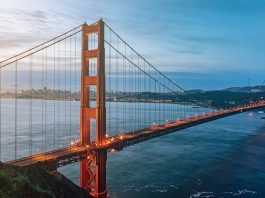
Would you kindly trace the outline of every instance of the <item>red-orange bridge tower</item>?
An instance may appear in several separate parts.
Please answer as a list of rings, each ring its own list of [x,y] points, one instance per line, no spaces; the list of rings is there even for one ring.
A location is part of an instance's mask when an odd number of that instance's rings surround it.
[[[104,37],[104,22],[101,20],[96,23],[91,25],[84,24],[82,28],[82,57],[81,68],[82,66],[81,75],[81,94],[80,101],[81,99],[80,126],[80,141],[81,145],[89,145],[91,141],[91,137],[92,133],[95,133],[95,144],[101,146],[106,144],[106,118],[105,95],[105,60]],[[90,195],[101,198],[107,197],[106,184],[106,169],[107,151],[103,149],[98,151],[93,155],[89,156],[84,160],[81,161],[80,166],[80,183],[81,187],[87,190]],[[92,89],[96,94],[96,99],[93,105],[91,93]],[[92,129],[92,122],[95,122],[95,130]],[[95,73],[91,74],[90,70],[96,71]]]

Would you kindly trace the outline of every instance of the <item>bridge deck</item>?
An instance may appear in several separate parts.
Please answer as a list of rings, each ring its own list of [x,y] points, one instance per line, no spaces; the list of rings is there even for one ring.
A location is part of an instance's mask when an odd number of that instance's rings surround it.
[[[127,133],[121,134],[108,138],[107,139],[106,145],[95,145],[92,141],[91,145],[81,146],[77,145],[68,147],[53,151],[35,155],[27,157],[12,161],[7,162],[15,165],[20,166],[40,165],[44,167],[49,170],[56,170],[56,168],[72,163],[79,161],[85,158],[89,155],[94,155],[97,150],[105,149],[109,151],[121,150],[125,147],[145,141],[180,130],[211,121],[243,112],[265,107],[265,102],[261,102],[261,103],[225,110],[199,116],[192,117],[181,120],[174,122],[161,125],[154,126],[138,131]]]

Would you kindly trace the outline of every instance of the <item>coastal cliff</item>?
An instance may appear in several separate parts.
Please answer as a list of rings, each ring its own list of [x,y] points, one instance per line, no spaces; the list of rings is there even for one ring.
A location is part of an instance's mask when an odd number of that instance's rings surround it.
[[[9,164],[5,164],[0,162],[0,197],[3,198],[25,198],[23,197],[32,198],[76,198],[87,198],[88,196],[85,191],[76,185],[68,179],[58,172],[50,173],[46,171],[39,167],[31,167],[23,168],[14,166]]]

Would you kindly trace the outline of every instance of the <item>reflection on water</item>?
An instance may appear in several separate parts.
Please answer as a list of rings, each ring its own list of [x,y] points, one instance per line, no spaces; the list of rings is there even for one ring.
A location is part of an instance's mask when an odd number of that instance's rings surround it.
[[[126,148],[122,152],[109,153],[108,157],[107,176],[108,191],[111,197],[125,198],[138,197],[150,198],[157,197],[253,197],[265,197],[265,167],[265,122],[261,117],[265,115],[257,110],[250,113],[244,113],[208,123],[171,134]],[[42,116],[42,105],[46,105],[40,100],[33,100],[32,130],[33,144],[33,152],[42,152],[42,141],[46,142],[44,146],[51,149],[55,146],[61,147],[65,145],[69,145],[70,141],[78,137],[79,125],[79,102],[72,102],[71,111],[72,115],[77,114],[76,119],[70,117],[69,102],[61,101],[47,101],[47,116]],[[155,118],[155,114],[147,114],[151,109],[155,108],[154,104],[142,104],[140,115],[137,111],[133,111],[134,107],[132,103],[131,109],[124,112],[119,111],[107,116],[112,124],[110,128],[112,134],[119,133],[123,128],[123,123],[118,122],[122,117],[128,119],[127,130],[136,126],[150,126],[151,121]],[[1,113],[8,122],[2,122],[2,160],[12,159],[14,155],[14,128],[12,124],[14,120],[14,113],[12,106],[14,101],[6,99],[6,101],[2,100],[2,108]],[[28,146],[29,140],[28,127],[29,113],[18,114],[18,156],[28,155],[29,150]],[[79,162],[59,169],[59,170],[73,181],[79,184]],[[28,112],[28,100],[18,100],[19,112]],[[171,105],[163,105],[163,111],[173,113]],[[115,109],[123,106],[123,103],[107,103]],[[149,121],[139,123],[139,119]],[[54,118],[54,108],[57,113]],[[42,134],[43,129],[47,133]]]
[[[178,132],[142,143],[126,148],[122,152],[112,153],[108,155],[107,177],[108,191],[111,197],[125,198],[142,197],[146,198],[161,197],[188,197],[192,198],[199,197],[229,197],[260,198],[265,197],[265,170],[264,166],[265,162],[265,124],[261,117],[263,115],[253,111],[252,117],[244,113],[212,122]],[[79,164],[74,164],[61,168],[60,171],[75,182],[79,184]]]
[[[44,152],[72,145],[79,141],[80,101],[41,100],[37,99],[30,100],[28,99],[17,99],[17,109],[15,109],[15,99],[1,99],[0,111],[1,113],[1,123],[0,127],[1,133],[1,151],[0,160],[7,161],[15,159],[15,142],[17,142],[17,158],[25,157],[32,154]],[[159,104],[153,103],[111,102],[106,102],[106,131],[109,136],[116,135],[120,133],[128,132],[145,128],[150,127],[153,123],[160,124],[171,121],[175,121],[177,118],[181,118],[192,113],[197,113],[206,112],[210,109],[200,108],[192,109],[192,106],[188,105],[163,103]],[[92,131],[95,131],[95,123],[91,123]],[[91,133],[91,140],[95,139],[95,134]]]

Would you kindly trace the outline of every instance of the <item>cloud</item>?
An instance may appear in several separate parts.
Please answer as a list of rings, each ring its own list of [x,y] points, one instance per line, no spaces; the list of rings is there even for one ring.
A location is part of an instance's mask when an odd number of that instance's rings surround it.
[[[68,0],[60,0],[56,1],[50,0],[43,1],[39,0],[29,0],[25,1],[13,0],[2,4],[0,10],[0,58],[6,57],[22,51],[50,39],[87,20],[88,24],[93,22],[102,17],[114,30],[150,62],[157,66],[161,71],[178,71],[197,72],[206,71],[220,72],[220,70],[234,70],[239,72],[250,67],[256,71],[264,71],[264,33],[264,2],[258,1],[254,3],[247,0],[233,0],[225,2],[221,0],[198,0],[194,1],[176,0],[161,1],[149,0],[143,1],[139,0],[129,1],[116,0],[112,2],[104,0],[82,0],[78,1]],[[5,4],[11,4],[8,8]]]
[[[196,43],[205,44],[227,44],[234,45],[235,43],[235,39],[230,38],[226,37],[210,36],[183,36],[179,38]]]
[[[7,58],[15,55],[42,43],[61,34],[65,31],[73,28],[71,27],[69,28],[62,23],[63,18],[62,15],[55,13],[52,14],[38,9],[34,10],[29,10],[17,9],[9,11],[1,9],[0,12],[0,60],[3,60]]]
[[[1,47],[2,49],[6,48],[8,48],[6,49],[15,47],[26,46],[24,45],[32,42],[32,40],[39,41],[45,41],[43,40],[47,38],[45,36],[41,36],[40,38],[40,35],[36,36],[30,35],[24,33],[20,33],[18,36],[16,33],[11,33],[11,32],[4,35],[8,35],[4,37],[2,36],[1,35],[0,41]],[[29,47],[31,47],[30,45]]]
[[[178,53],[188,54],[199,55],[203,54],[203,51],[198,49],[183,49],[181,50],[177,50]]]

